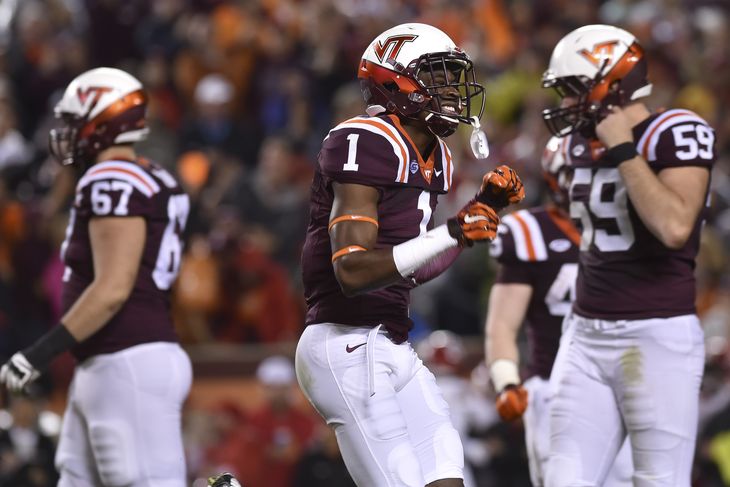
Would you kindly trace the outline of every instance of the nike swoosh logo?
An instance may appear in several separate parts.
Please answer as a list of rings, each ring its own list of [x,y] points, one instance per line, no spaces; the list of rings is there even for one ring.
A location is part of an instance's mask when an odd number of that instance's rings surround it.
[[[438,177],[440,176],[443,171],[443,170],[440,171],[434,170],[435,175]]]
[[[482,215],[472,216],[468,214],[464,216],[464,222],[467,223],[474,223],[480,221],[485,221],[488,219]]]
[[[366,342],[365,342],[350,348],[349,343],[346,347],[346,351],[347,353],[351,353],[360,347],[366,345]]]

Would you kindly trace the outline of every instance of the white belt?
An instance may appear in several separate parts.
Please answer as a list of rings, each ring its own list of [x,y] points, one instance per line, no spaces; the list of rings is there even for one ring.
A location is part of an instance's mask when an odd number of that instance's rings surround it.
[[[383,324],[379,324],[368,333],[366,348],[366,358],[368,369],[368,385],[370,398],[375,394],[375,388],[374,379],[375,381],[374,364],[375,360],[374,353],[376,338],[380,329]]]

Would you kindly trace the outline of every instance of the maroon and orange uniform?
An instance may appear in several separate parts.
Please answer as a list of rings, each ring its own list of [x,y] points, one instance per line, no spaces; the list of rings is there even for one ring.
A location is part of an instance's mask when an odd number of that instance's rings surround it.
[[[358,326],[375,326],[382,324],[395,342],[403,342],[413,325],[408,315],[409,291],[414,285],[405,280],[382,289],[349,298],[344,296],[335,276],[331,260],[333,250],[330,243],[328,229],[334,196],[332,183],[367,185],[376,188],[380,195],[377,208],[379,229],[375,248],[391,247],[418,236],[434,227],[432,215],[436,207],[438,195],[446,193],[450,190],[454,170],[449,149],[440,138],[428,160],[424,160],[394,114],[374,117],[357,117],[346,121],[333,128],[323,142],[311,189],[311,214],[302,256],[304,290],[307,306],[306,325],[326,322]]]
[[[630,320],[671,317],[695,313],[695,293],[694,260],[699,248],[700,230],[707,210],[700,214],[685,245],[679,249],[670,249],[655,237],[638,216],[617,168],[609,166],[603,159],[604,148],[574,134],[564,144],[567,163],[575,170],[571,186],[571,215],[582,228],[580,261],[574,310],[584,317],[614,320]],[[687,166],[699,166],[711,169],[714,162],[714,131],[706,122],[691,111],[675,109],[652,115],[632,129],[638,153],[644,158],[655,173],[667,168]]]
[[[566,216],[555,207],[538,207],[517,211],[504,217],[498,231],[498,238],[491,244],[490,253],[500,264],[495,282],[503,284],[529,284],[533,289],[525,317],[529,347],[528,376],[536,375],[544,379],[549,379],[559,344],[563,319],[570,309],[577,271],[579,235]]]
[[[170,314],[169,290],[177,274],[182,254],[182,236],[189,210],[189,200],[172,175],[157,165],[143,161],[112,160],[99,163],[90,167],[78,182],[65,239],[61,251],[65,266],[63,292],[63,311],[67,311],[94,279],[93,258],[88,229],[90,219],[97,217],[143,217],[146,223],[146,240],[135,284],[129,297],[120,310],[96,333],[72,349],[73,355],[80,361],[94,355],[119,351],[138,344],[153,342],[177,342]]]

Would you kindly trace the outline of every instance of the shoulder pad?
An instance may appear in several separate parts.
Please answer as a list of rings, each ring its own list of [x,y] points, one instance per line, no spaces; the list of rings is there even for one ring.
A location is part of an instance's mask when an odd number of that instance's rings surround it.
[[[324,174],[336,181],[374,185],[389,185],[408,182],[408,147],[398,130],[389,123],[378,117],[356,117],[340,124],[331,130],[323,143],[319,158],[319,163]]]
[[[162,190],[157,181],[151,175],[134,163],[123,161],[105,161],[91,167],[82,177],[77,184],[75,205],[82,214],[86,213],[98,216],[144,216],[149,215],[153,206],[151,198]]]
[[[502,218],[502,224],[509,230],[509,234],[512,236],[513,248],[511,249],[516,260],[528,262],[545,261],[548,259],[548,253],[539,220],[531,213],[527,210],[520,210]]]
[[[705,120],[690,110],[678,109],[672,109],[660,114],[648,125],[637,144],[637,150],[646,161],[651,163],[655,167],[662,167],[696,165],[710,166],[715,158],[715,133]]]

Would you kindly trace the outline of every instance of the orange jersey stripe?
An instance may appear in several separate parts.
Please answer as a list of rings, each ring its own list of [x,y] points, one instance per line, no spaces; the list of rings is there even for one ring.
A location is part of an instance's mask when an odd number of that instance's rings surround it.
[[[395,115],[387,115],[393,122],[395,126],[398,131],[411,145],[413,147],[420,165],[424,165],[425,163],[422,156],[418,150],[416,145],[413,141],[409,135],[405,130],[400,122],[399,118]]]
[[[530,261],[536,261],[536,253],[533,245],[532,238],[529,228],[527,224],[521,216],[516,213],[512,214],[512,215],[519,224],[522,229],[524,233],[526,246],[527,247],[528,257]]]
[[[146,181],[136,173],[127,169],[119,167],[111,167],[109,168],[102,168],[95,170],[89,171],[89,175],[93,175],[108,172],[120,172],[133,177],[146,187],[148,188],[150,192],[154,194],[155,192],[154,188]]]
[[[348,246],[337,251],[332,255],[331,261],[334,262],[338,258],[344,255],[355,252],[366,251],[364,247],[356,245],[351,245],[353,246]]]
[[[351,119],[344,123],[361,123],[373,126],[378,128],[389,134],[391,139],[397,144],[400,149],[404,164],[398,179],[399,182],[405,182],[405,178],[409,159],[407,155],[407,149],[396,137],[391,134],[393,127],[382,121],[376,118],[371,119]]]
[[[646,139],[646,142],[642,150],[642,157],[648,162],[648,153],[651,142],[658,128],[662,126],[664,123],[672,118],[689,114],[692,112],[682,111],[681,112],[673,113],[670,115],[665,117],[659,121],[659,119],[658,120]],[[661,115],[659,118],[662,118]]]
[[[377,227],[379,226],[377,221],[373,218],[365,216],[359,215],[343,215],[333,219],[329,224],[328,231],[331,230],[334,225],[340,222],[345,221],[360,221],[369,223],[373,224]]]
[[[548,209],[548,215],[555,224],[576,246],[580,246],[580,235],[577,229],[573,224],[571,220],[562,213],[556,208],[552,207]]]
[[[447,188],[450,189],[451,174],[452,166],[452,159],[449,151],[445,143],[442,143],[442,150],[447,162],[446,175],[446,180]]]

